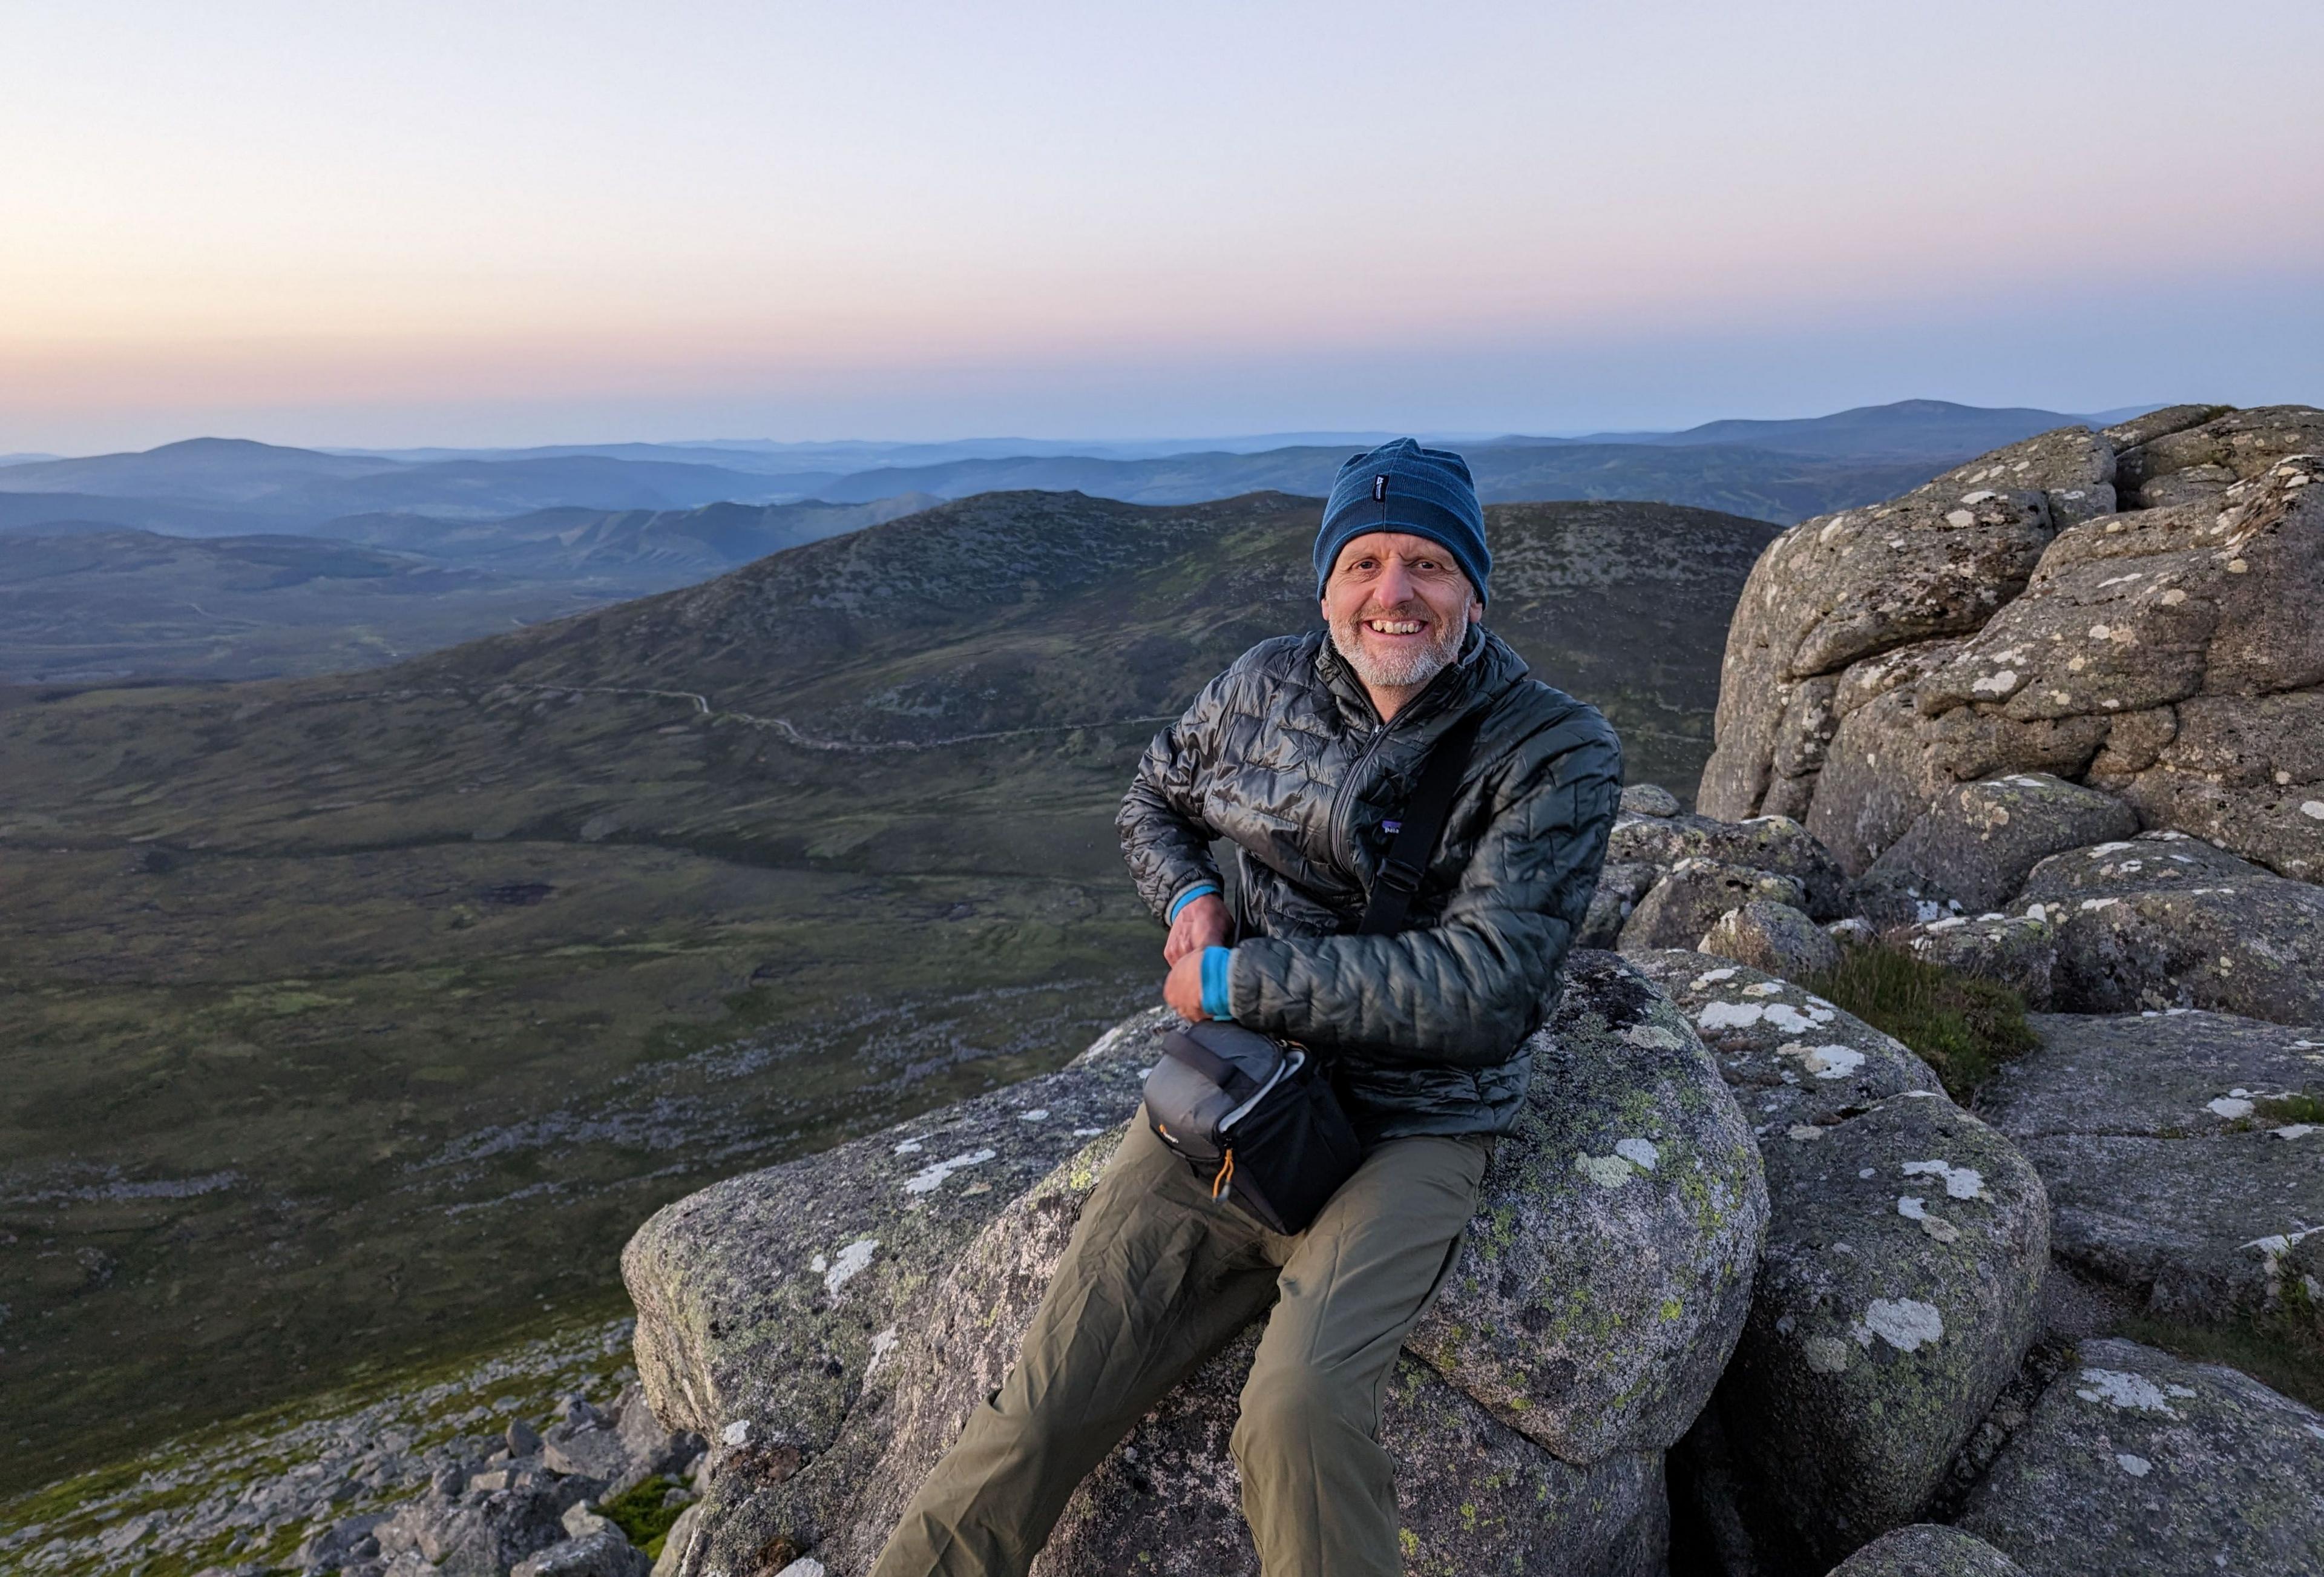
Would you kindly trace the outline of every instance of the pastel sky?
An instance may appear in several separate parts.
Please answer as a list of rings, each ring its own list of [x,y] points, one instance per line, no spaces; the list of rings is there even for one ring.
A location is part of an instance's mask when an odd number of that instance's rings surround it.
[[[0,452],[139,447],[204,432],[346,446],[719,437],[1178,436],[1327,428],[1557,432],[1804,413],[1915,395],[2077,410],[2163,400],[2324,401],[2324,7],[2313,0],[1673,3],[982,4],[248,0],[6,0],[0,61]]]

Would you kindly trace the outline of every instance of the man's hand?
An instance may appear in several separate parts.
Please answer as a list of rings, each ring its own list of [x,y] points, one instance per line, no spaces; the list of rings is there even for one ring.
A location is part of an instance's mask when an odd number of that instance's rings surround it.
[[[1208,1018],[1202,1002],[1202,953],[1198,948],[1176,959],[1173,964],[1167,977],[1163,992],[1167,1004],[1186,1020],[1199,1022]],[[1197,902],[1216,902],[1210,899]]]
[[[1198,959],[1204,947],[1228,945],[1232,923],[1222,899],[1216,894],[1204,894],[1183,906],[1170,926],[1164,950],[1165,962],[1175,968],[1190,956]],[[1196,1001],[1199,998],[1199,975],[1195,982]]]

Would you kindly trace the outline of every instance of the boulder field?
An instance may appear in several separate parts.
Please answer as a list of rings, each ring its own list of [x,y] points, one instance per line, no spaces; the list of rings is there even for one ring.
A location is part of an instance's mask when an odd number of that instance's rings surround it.
[[[1652,784],[1628,788],[1596,899],[1533,1048],[1535,1076],[1519,1130],[1501,1141],[1443,1297],[1406,1342],[1383,1413],[1413,1573],[1566,1572],[1586,1577],[1983,1577],[2324,1572],[2324,1416],[2246,1373],[2147,1345],[2201,1332],[2324,1352],[2324,410],[2179,407],[2100,432],[2068,428],[1974,460],[1897,499],[1794,526],[1762,555],[1729,628],[1714,752],[1694,808]],[[1160,1009],[1120,1023],[1065,1069],[690,1196],[647,1221],[625,1252],[649,1449],[706,1443],[656,1577],[854,1577],[867,1570],[910,1493],[1007,1365],[1170,1022]],[[1035,1570],[1047,1577],[1257,1572],[1226,1445],[1256,1327],[1199,1368],[1081,1487]],[[1873,942],[2024,993],[2038,1046],[1957,1100],[1914,1051],[1817,992],[1847,950]],[[542,1501],[530,1511],[559,1570],[623,1572],[586,1507]],[[424,1577],[465,1524],[446,1506],[384,1526],[398,1577]],[[378,1555],[314,1567],[385,1574]]]

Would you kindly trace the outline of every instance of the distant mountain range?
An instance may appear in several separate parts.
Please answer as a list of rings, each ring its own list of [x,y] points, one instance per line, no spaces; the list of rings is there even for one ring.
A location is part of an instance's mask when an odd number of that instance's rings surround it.
[[[205,437],[143,452],[0,465],[0,530],[85,521],[196,535],[244,534],[255,530],[350,537],[345,519],[392,513],[455,523],[501,521],[551,509],[677,512],[714,504],[864,503],[911,494],[953,499],[989,491],[1074,491],[1139,503],[1186,503],[1266,490],[1318,496],[1349,453],[1383,434],[1271,435],[1200,446],[1161,442],[1086,444],[1001,438],[941,444],[618,444],[495,450],[324,451]],[[1894,493],[1962,457],[2080,419],[2036,409],[1992,410],[1911,400],[1796,421],[1717,421],[1683,432],[1458,439],[1489,501],[1628,499],[1688,503],[1782,522]],[[478,543],[475,533],[444,533],[446,542]]]

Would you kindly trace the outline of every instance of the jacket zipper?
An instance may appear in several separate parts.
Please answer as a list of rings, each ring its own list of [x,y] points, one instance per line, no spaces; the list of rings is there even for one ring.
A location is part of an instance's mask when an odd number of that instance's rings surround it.
[[[1354,858],[1352,831],[1352,804],[1360,772],[1395,724],[1392,719],[1377,724],[1351,766],[1333,800],[1332,813],[1335,851],[1352,877],[1357,874],[1357,862]]]

